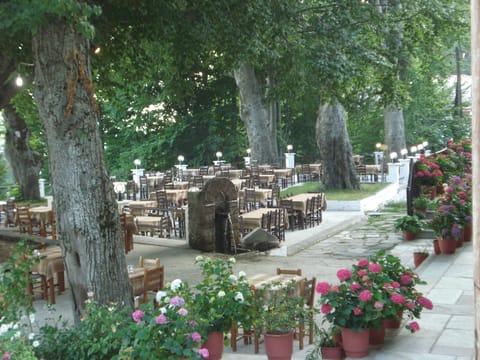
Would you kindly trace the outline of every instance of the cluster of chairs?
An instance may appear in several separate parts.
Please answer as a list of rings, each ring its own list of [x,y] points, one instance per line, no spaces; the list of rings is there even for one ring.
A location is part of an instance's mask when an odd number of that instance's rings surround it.
[[[273,209],[262,215],[261,224],[261,228],[265,230],[275,236],[281,241],[285,241],[285,209],[281,208]]]
[[[304,307],[310,310],[309,318],[303,323],[299,323],[295,331],[295,337],[299,342],[299,349],[302,350],[304,346],[305,337],[308,336],[308,343],[312,345],[314,338],[314,330],[315,326],[314,313],[314,302],[316,282],[316,278],[314,277],[309,279],[305,278],[300,281],[300,287],[299,294],[304,300]],[[259,354],[259,347],[262,335],[260,329],[240,329],[238,324],[233,324],[230,331],[230,344],[232,351],[237,352],[237,342],[243,339],[244,345],[254,344],[254,353]],[[276,268],[276,274],[279,275],[286,274],[291,275],[302,276],[302,269],[286,269]]]
[[[162,237],[170,238],[173,232],[175,237],[184,238],[186,237],[186,230],[185,209],[181,207],[177,207],[176,204],[171,204],[168,200],[166,190],[155,190],[155,196],[156,206],[151,208],[147,209],[147,216],[139,216],[135,218],[135,222],[138,232],[148,233]]]
[[[45,222],[42,228],[40,221],[32,216],[30,204],[20,205],[17,204],[14,199],[8,199],[5,209],[5,221],[4,223],[5,227],[18,227],[19,232],[24,234],[37,235],[45,237],[52,237],[52,239],[56,239],[57,235],[56,230],[56,222],[53,208],[48,215],[48,221]]]

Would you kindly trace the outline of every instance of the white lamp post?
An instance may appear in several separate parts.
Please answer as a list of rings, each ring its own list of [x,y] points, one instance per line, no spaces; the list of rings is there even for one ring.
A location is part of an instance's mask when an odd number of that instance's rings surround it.
[[[138,170],[138,166],[142,165],[141,164],[141,160],[139,159],[135,159],[134,161],[134,165],[135,165],[137,170]]]
[[[249,149],[248,147],[246,151],[247,155],[248,156],[244,157],[245,166],[249,166],[251,161],[251,156],[250,158],[251,151],[250,147]]]
[[[285,168],[295,168],[295,153],[292,152],[293,148],[293,145],[289,144],[287,146],[287,153],[285,153]]]
[[[184,157],[183,155],[179,155],[177,158],[178,162],[179,160],[179,164],[181,167],[183,160],[184,162]]]

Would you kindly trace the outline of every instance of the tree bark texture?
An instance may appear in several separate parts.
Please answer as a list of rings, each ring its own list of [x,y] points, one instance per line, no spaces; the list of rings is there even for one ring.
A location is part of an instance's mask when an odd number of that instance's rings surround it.
[[[276,117],[273,113],[274,106],[267,108],[261,83],[255,73],[253,66],[247,64],[243,64],[233,72],[236,82],[239,89],[241,105],[240,106],[240,116],[246,127],[250,147],[252,151],[251,158],[261,164],[266,164],[279,165],[280,162],[278,154]]]
[[[472,189],[479,189],[480,185],[480,0],[471,0],[471,21],[472,77],[472,107],[473,111],[472,126]],[[473,267],[474,271],[474,331],[475,337],[474,341],[475,359],[478,359],[480,355],[480,339],[479,335],[480,327],[480,228],[480,191],[473,191],[472,211],[473,210],[472,222],[473,230],[472,235],[474,263]]]
[[[387,105],[384,110],[384,119],[385,143],[388,147],[386,151],[387,161],[389,161],[389,157],[388,157],[391,152],[396,152],[400,158],[400,150],[406,148],[405,133],[404,123],[403,110],[400,109],[392,105]]]
[[[114,190],[107,173],[103,155],[103,148],[98,129],[99,116],[93,92],[89,59],[89,42],[62,21],[56,17],[38,31],[33,40],[33,46],[35,65],[35,94],[41,119],[46,133],[52,189],[53,194],[58,233],[65,259],[65,264],[69,282],[73,293],[75,315],[80,315],[88,293],[93,293],[93,299],[100,303],[114,302],[134,306],[124,253],[119,216]]]
[[[15,179],[19,186],[23,199],[36,200],[40,200],[39,183],[39,173],[43,163],[41,155],[31,149],[29,143],[30,133],[26,123],[23,118],[19,115],[11,104],[7,104],[4,109],[4,116],[6,128],[5,141],[5,155],[10,165]]]
[[[342,105],[336,99],[332,104],[324,104],[320,106],[316,123],[316,137],[317,145],[320,151],[320,155],[324,168],[324,184],[326,188],[341,189],[359,189],[359,184],[356,175],[355,166],[352,154],[352,149],[349,138],[346,125],[346,114]]]

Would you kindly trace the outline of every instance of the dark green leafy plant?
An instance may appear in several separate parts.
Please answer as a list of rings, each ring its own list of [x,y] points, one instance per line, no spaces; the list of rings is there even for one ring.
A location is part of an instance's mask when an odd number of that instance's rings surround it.
[[[416,233],[420,232],[425,225],[426,225],[423,220],[421,220],[418,216],[414,215],[406,215],[402,217],[397,219],[396,218],[394,225],[396,230],[406,231],[410,231]]]

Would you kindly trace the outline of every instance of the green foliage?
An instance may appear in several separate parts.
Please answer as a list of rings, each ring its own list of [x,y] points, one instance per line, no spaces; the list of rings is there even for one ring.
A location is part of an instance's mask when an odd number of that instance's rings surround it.
[[[31,304],[32,296],[25,293],[30,279],[30,273],[33,266],[41,260],[37,257],[33,256],[33,246],[29,245],[25,241],[20,241],[16,246],[6,263],[0,265],[0,271],[1,275],[0,282],[0,295],[3,299],[0,308],[0,323],[4,324],[12,322],[18,322],[23,316],[27,316],[34,313],[34,309]]]
[[[65,360],[74,359],[89,359],[96,358],[101,359],[112,358],[119,353],[122,344],[125,340],[124,335],[124,330],[127,326],[127,320],[129,316],[128,308],[123,308],[115,304],[105,305],[96,304],[91,300],[87,300],[85,304],[85,313],[82,321],[74,325],[68,325],[65,323],[58,323],[54,325],[45,325],[40,328],[40,344],[35,350],[37,357],[47,359],[61,359]],[[71,351],[72,347],[76,351]]]
[[[236,259],[232,258],[226,261],[222,259],[212,259],[208,257],[198,256],[195,263],[200,266],[203,278],[195,287],[193,302],[193,309],[201,317],[196,320],[205,325],[205,333],[216,331],[228,332],[233,324],[241,324],[245,328],[250,328],[255,319],[254,302],[254,292],[250,287],[245,273],[241,272],[238,276],[233,275],[233,265]]]
[[[394,224],[394,228],[397,230],[406,231],[404,230],[410,231],[416,233],[420,232],[425,225],[426,225],[424,221],[417,216],[415,215],[406,215],[402,217],[395,220]]]
[[[1,155],[0,157],[0,183],[4,185],[4,187],[7,182],[6,181],[8,168],[6,160]],[[0,187],[0,199],[4,199],[6,196],[7,192],[7,188],[3,187]]]
[[[282,284],[278,282],[273,282],[268,284],[263,288],[257,291],[257,300],[263,308],[260,312],[257,321],[258,321],[257,328],[263,328],[266,333],[271,334],[281,334],[288,333],[294,330],[299,323],[304,323],[308,318],[310,310],[305,307],[305,300],[296,294],[296,288],[299,284],[293,280],[287,284]]]

